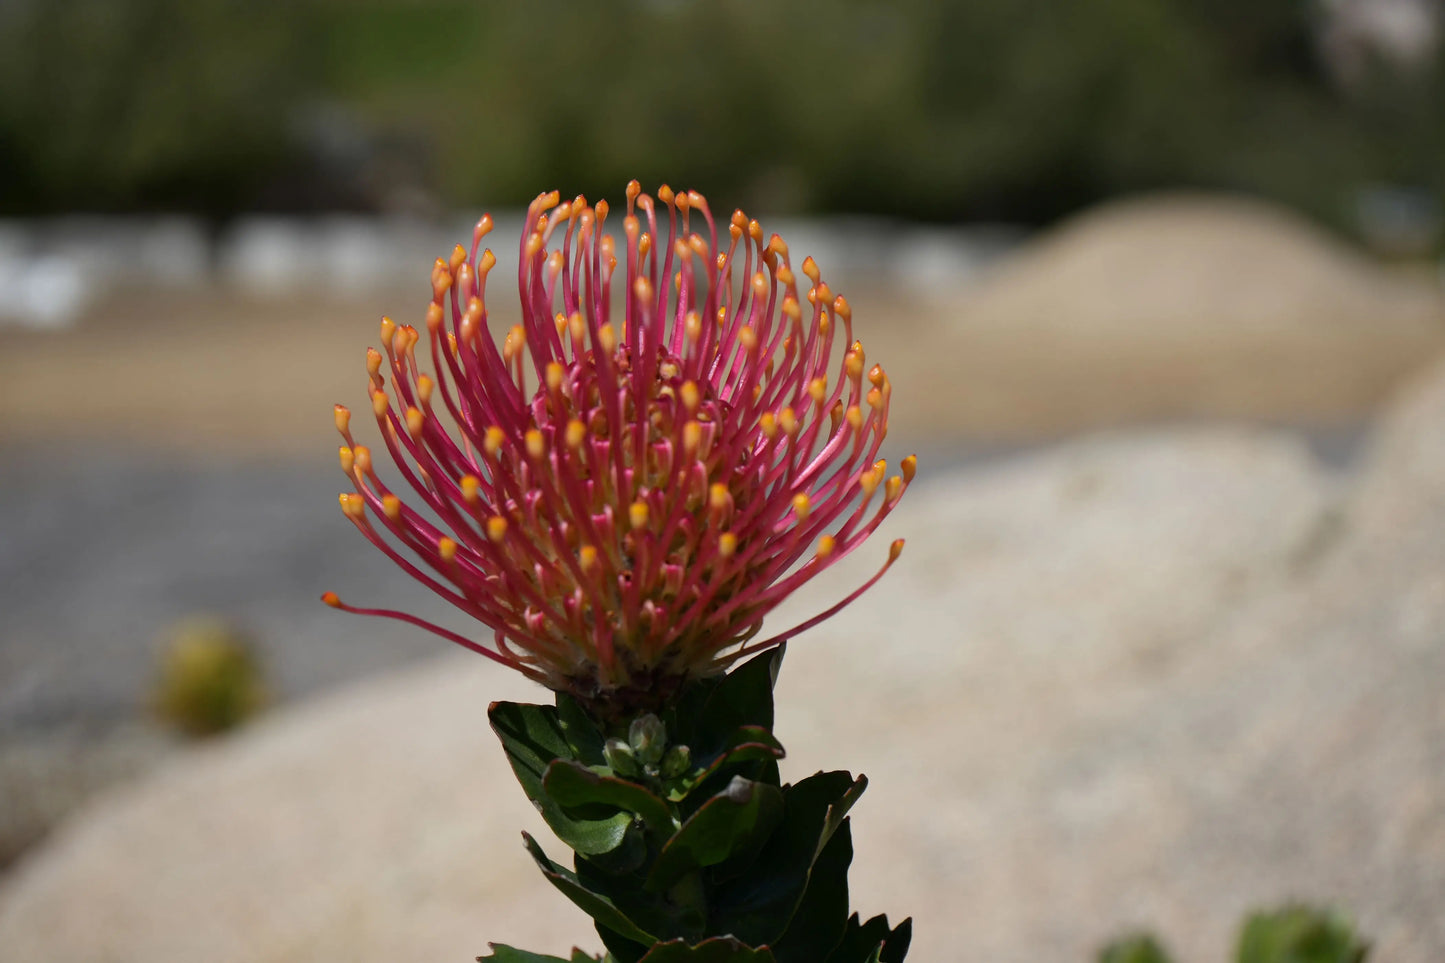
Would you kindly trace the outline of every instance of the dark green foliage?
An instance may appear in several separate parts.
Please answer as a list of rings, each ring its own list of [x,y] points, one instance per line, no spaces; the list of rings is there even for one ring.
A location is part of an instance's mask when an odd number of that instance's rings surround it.
[[[1246,922],[1240,936],[1237,959],[1238,963],[1362,963],[1368,951],[1367,945],[1356,937],[1352,927],[1346,920],[1331,912],[1296,905],[1274,911],[1253,914]]]
[[[908,950],[908,922],[892,930],[882,916],[863,924],[849,914],[847,876],[853,852],[847,814],[867,784],[845,772],[818,773],[792,785],[780,785],[777,764],[784,752],[772,733],[772,688],[782,656],[781,649],[757,657],[723,677],[695,682],[660,717],[647,714],[604,728],[564,695],[556,708],[498,703],[488,713],[520,783],[556,834],[576,851],[573,871],[553,862],[534,839],[524,834],[525,844],[547,880],[594,919],[612,963],[897,963]],[[505,947],[494,947],[494,960],[548,960]]]
[[[1118,940],[1106,947],[1098,956],[1099,963],[1172,963],[1171,959],[1154,937],[1148,934],[1136,934]]]
[[[1368,953],[1368,945],[1357,937],[1350,923],[1336,913],[1302,905],[1291,905],[1280,909],[1255,913],[1248,918],[1242,928],[1237,948],[1236,963],[1363,963]],[[1171,958],[1150,934],[1134,934],[1111,943],[1098,956],[1099,963],[1171,963]]]
[[[864,211],[942,220],[978,218],[1044,223],[1113,193],[1174,185],[1235,188],[1267,194],[1340,222],[1359,184],[1398,181],[1445,193],[1445,111],[1439,110],[1445,56],[1407,70],[1381,63],[1347,84],[1330,73],[1318,41],[1321,4],[1290,0],[997,0],[985,3],[879,0],[690,3],[467,0],[296,0],[282,5],[220,0],[29,0],[0,7],[0,211],[171,206],[222,214],[276,198],[295,206],[350,182],[364,204],[379,172],[406,165],[448,205],[523,205],[545,187],[614,198],[626,180],[683,180],[731,207]],[[354,171],[333,157],[338,144],[355,146]]]

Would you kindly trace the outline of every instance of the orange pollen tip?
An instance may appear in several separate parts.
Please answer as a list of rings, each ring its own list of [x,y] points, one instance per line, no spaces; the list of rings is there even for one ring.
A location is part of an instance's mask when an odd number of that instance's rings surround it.
[[[645,528],[648,523],[650,511],[646,502],[640,501],[632,503],[629,507],[629,520],[632,530]]]
[[[890,545],[889,554],[889,563],[896,561],[901,554],[905,544],[905,539],[897,539]]]
[[[836,546],[836,539],[830,535],[825,535],[820,538],[816,553],[816,557],[821,560],[830,557]]]
[[[501,448],[505,440],[505,434],[498,426],[492,426],[486,429],[483,440],[483,446],[486,454],[495,456]]]
[[[486,249],[479,260],[478,265],[478,270],[481,275],[485,276],[496,264],[496,258],[494,254],[490,249]]]
[[[650,234],[643,233],[638,240],[638,252],[640,257],[645,257],[650,253],[652,245],[652,239]]]
[[[885,486],[885,497],[890,502],[894,501],[900,496],[904,482],[902,476],[894,476],[887,479]]]
[[[361,494],[353,492],[342,495],[343,509],[347,515],[353,518],[358,519],[363,518],[365,511],[365,499]]]
[[[423,374],[417,380],[417,389],[418,397],[424,405],[429,404],[435,385],[434,381],[430,376]]]
[[[396,325],[389,317],[383,316],[379,324],[380,333],[380,337],[383,344],[388,344],[392,342],[396,329]]]
[[[568,422],[565,433],[565,441],[568,447],[575,450],[581,447],[585,439],[586,431],[584,423],[581,420],[573,419]]]
[[[788,252],[788,248],[786,242],[777,234],[773,234],[770,238],[767,247],[768,251],[777,255],[786,256]]]
[[[407,427],[410,434],[417,437],[421,434],[424,424],[424,415],[419,409],[412,407],[407,410],[405,418]]]
[[[857,405],[849,406],[845,414],[846,419],[851,427],[855,430],[861,429],[863,421],[861,410]]]
[[[687,337],[690,342],[695,343],[700,340],[702,331],[702,325],[700,313],[693,311],[687,314],[685,318],[684,325],[685,332]]]
[[[370,448],[366,446],[356,446],[353,450],[353,458],[356,469],[364,474],[369,474],[372,469],[372,460]]]
[[[460,266],[466,262],[467,258],[467,252],[462,245],[457,244],[451,253],[448,264],[449,269],[454,273],[458,270]]]
[[[381,353],[373,348],[367,348],[367,369],[369,374],[373,376],[377,376],[383,361]]]
[[[811,504],[808,495],[800,492],[793,497],[792,502],[792,506],[796,517],[799,522],[805,521],[809,514],[811,509]]]
[[[378,417],[382,417],[386,414],[389,404],[388,398],[385,392],[377,390],[372,396],[372,405],[374,413]]]
[[[506,519],[500,516],[494,516],[488,520],[486,526],[488,538],[494,542],[499,542],[505,537],[508,527],[508,523]]]
[[[826,398],[827,386],[827,378],[821,376],[812,380],[809,385],[809,393],[815,403],[821,406],[824,402]]]
[[[594,547],[590,545],[584,545],[579,550],[578,559],[579,565],[584,572],[591,572],[598,566],[598,550]]]
[[[383,513],[390,520],[395,521],[400,518],[401,512],[401,503],[399,498],[393,494],[388,494],[383,496],[382,503]]]
[[[851,308],[844,296],[840,295],[834,299],[834,312],[846,320],[851,320]]]
[[[435,332],[440,330],[444,321],[445,314],[442,308],[439,304],[433,302],[428,305],[426,313],[426,323],[429,331]]]
[[[600,199],[594,208],[596,217],[599,221],[604,220],[607,216],[610,210],[610,206],[605,199]]]
[[[860,486],[867,497],[871,497],[881,482],[881,476],[873,470],[864,471],[860,476],[859,481]]]
[[[524,436],[526,450],[529,455],[534,458],[541,458],[545,451],[545,446],[544,439],[541,432],[536,429],[529,429]]]
[[[791,287],[795,282],[795,277],[790,268],[785,265],[778,269],[776,276],[778,281],[786,286]]]
[[[461,478],[459,483],[461,492],[464,500],[470,504],[474,504],[478,501],[480,492],[481,482],[476,476],[466,475]]]
[[[877,409],[881,406],[882,400],[882,394],[878,389],[874,388],[869,390],[866,397],[867,402],[871,408]]]
[[[760,299],[766,297],[769,289],[769,285],[765,276],[760,270],[754,276],[752,280],[752,284],[754,295]]]
[[[493,227],[493,219],[489,213],[484,213],[478,222],[474,229],[474,239],[479,240],[491,231]]]
[[[634,284],[634,292],[636,297],[645,304],[650,304],[652,299],[652,287],[650,281],[646,278],[642,277],[638,277]]]
[[[657,198],[663,203],[669,206],[673,204],[674,198],[674,193],[668,185],[664,184],[657,189]]]
[[[885,375],[881,365],[875,365],[868,371],[868,378],[870,382],[875,387],[881,387],[885,379]]]
[[[759,342],[755,332],[750,326],[743,326],[738,333],[739,341],[746,351],[750,352],[757,348]]]
[[[905,482],[911,482],[915,476],[917,465],[917,460],[915,455],[909,455],[903,459],[900,465],[902,476]]]
[[[335,608],[340,608],[342,603],[339,597],[335,592],[327,591],[321,595],[321,601],[328,606]]]
[[[353,450],[347,446],[341,446],[339,449],[339,459],[341,468],[343,472],[349,475],[352,471],[354,463],[354,457]]]
[[[738,540],[736,535],[730,532],[726,532],[719,536],[718,545],[719,555],[723,558],[729,558],[735,554],[738,544]]]
[[[549,389],[556,392],[561,386],[565,376],[565,369],[559,362],[550,362],[545,369],[546,382]]]
[[[797,321],[801,319],[801,309],[797,300],[790,295],[784,298],[781,309],[783,314],[787,316],[790,320]]]
[[[344,435],[349,430],[350,412],[348,408],[342,405],[336,404],[334,410],[334,419],[337,430]]]
[[[799,431],[800,424],[792,408],[786,406],[778,416],[778,421],[786,435],[793,436]]]
[[[527,239],[524,250],[525,252],[524,256],[526,260],[532,259],[541,249],[545,243],[541,233],[533,233]]]
[[[437,543],[437,551],[442,560],[446,562],[451,562],[455,558],[458,546],[454,540],[446,536],[441,536]]]
[[[820,278],[820,272],[812,256],[806,256],[802,265],[802,269],[805,275],[812,281],[814,285],[818,285]]]

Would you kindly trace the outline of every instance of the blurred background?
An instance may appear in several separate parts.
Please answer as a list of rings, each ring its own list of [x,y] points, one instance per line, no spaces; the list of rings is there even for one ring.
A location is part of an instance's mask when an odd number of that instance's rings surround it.
[[[858,895],[917,915],[921,959],[1078,959],[1119,928],[1141,925],[1218,960],[1242,907],[1287,897],[1337,902],[1358,915],[1391,961],[1445,957],[1445,721],[1435,689],[1445,681],[1445,373],[1445,14],[1437,0],[897,0],[890,2],[311,0],[0,0],[0,941],[28,959],[471,958],[491,939],[587,941],[508,835],[531,814],[490,801],[510,794],[480,714],[489,698],[539,695],[441,651],[442,642],[326,610],[320,592],[432,613],[435,605],[360,540],[338,513],[332,403],[359,403],[378,316],[416,322],[429,299],[428,267],[490,210],[504,266],[527,201],[546,188],[619,200],[627,180],[700,189],[721,213],[742,206],[851,297],[863,339],[894,379],[893,456],[919,451],[922,481],[893,526],[916,546],[865,603],[796,646],[795,713],[779,731],[799,766],[864,766],[877,786],[860,814]],[[961,800],[941,826],[903,827],[908,798],[953,779]],[[952,905],[976,906],[966,952]]]

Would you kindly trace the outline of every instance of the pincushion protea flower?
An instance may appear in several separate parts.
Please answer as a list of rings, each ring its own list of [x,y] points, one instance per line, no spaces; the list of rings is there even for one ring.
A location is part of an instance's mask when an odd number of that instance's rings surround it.
[[[340,497],[344,512],[367,538],[416,579],[493,630],[490,646],[398,611],[353,608],[327,592],[330,606],[416,624],[593,705],[662,705],[686,679],[719,673],[740,657],[776,644],[836,613],[879,579],[903,548],[898,540],[873,578],[828,610],[792,629],[757,641],[764,617],[790,593],[862,544],[897,503],[915,473],[911,455],[891,479],[877,453],[886,433],[891,385],[880,366],[867,369],[846,299],[831,293],[810,257],[800,267],[811,285],[802,300],[786,244],[737,211],[722,240],[703,196],[659,188],[656,203],[633,182],[626,189],[624,289],[615,307],[616,239],[604,231],[609,205],[543,194],[529,206],[520,245],[519,280],[522,322],[497,343],[489,327],[485,291],[495,255],[478,249],[492,222],[482,217],[471,246],[435,263],[424,331],[382,318],[381,351],[367,350],[372,410],[395,467],[431,513],[408,506],[380,479],[370,450],[354,442],[347,408],[337,405],[341,466],[356,488]],[[423,337],[430,343],[431,372],[421,370],[416,349]]]

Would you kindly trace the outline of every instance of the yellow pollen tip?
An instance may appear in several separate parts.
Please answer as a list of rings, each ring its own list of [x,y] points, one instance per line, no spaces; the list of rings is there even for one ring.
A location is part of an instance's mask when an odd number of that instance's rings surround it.
[[[500,516],[494,516],[487,521],[486,526],[488,538],[494,542],[499,542],[505,537],[508,527],[508,523],[506,519]]]
[[[586,429],[582,421],[577,419],[573,419],[568,422],[565,432],[565,441],[568,447],[575,450],[581,447],[585,439]]]
[[[545,243],[541,233],[533,233],[527,239],[524,250],[524,259],[529,261],[536,256]]]
[[[769,289],[769,285],[765,276],[760,270],[753,276],[752,283],[753,290],[755,297],[761,299],[767,297]]]
[[[636,530],[644,528],[648,524],[649,516],[649,507],[644,501],[638,501],[629,506],[629,521],[632,529]]]
[[[483,252],[478,264],[478,270],[481,275],[485,276],[496,264],[496,258],[493,252],[489,248]]]
[[[730,532],[726,532],[719,536],[718,547],[719,555],[724,559],[729,558],[735,554],[738,544],[738,540],[736,535]]]
[[[448,536],[443,536],[438,539],[437,546],[438,553],[442,560],[446,562],[451,562],[455,557],[458,547],[456,542]]]
[[[685,318],[684,327],[687,338],[691,343],[696,343],[701,339],[702,327],[701,317],[698,312],[694,311],[688,313]]]
[[[341,501],[343,511],[349,516],[358,520],[364,516],[365,508],[365,500],[361,494],[354,492],[342,494]]]
[[[851,320],[851,307],[844,296],[840,295],[834,299],[834,309],[835,313],[846,320]]]
[[[597,568],[598,562],[598,550],[594,547],[590,545],[584,545],[579,549],[578,558],[579,565],[582,570],[589,573]]]
[[[656,196],[663,204],[671,206],[674,201],[674,193],[668,185],[664,184],[658,188]]]
[[[636,297],[646,305],[650,304],[652,300],[652,287],[650,281],[646,278],[642,277],[638,277],[634,284],[634,292]]]
[[[815,286],[819,283],[820,277],[820,272],[812,256],[808,256],[803,260],[802,269],[805,274]]]
[[[820,538],[815,557],[821,560],[828,558],[834,552],[836,545],[836,539],[830,535],[825,535]]]
[[[383,514],[390,520],[395,521],[400,518],[401,512],[401,503],[399,498],[393,494],[388,494],[383,497],[382,502]]]
[[[545,369],[546,382],[549,389],[555,391],[561,387],[565,376],[565,369],[559,362],[550,362]]]
[[[470,504],[475,504],[479,499],[481,483],[477,476],[467,475],[461,478],[459,484],[461,493],[464,500]]]
[[[878,389],[874,388],[869,390],[866,397],[867,402],[871,408],[877,409],[881,406],[882,400],[882,394]]]
[[[387,395],[382,391],[377,390],[372,396],[372,405],[374,413],[377,417],[381,417],[385,415],[388,409],[389,403]]]
[[[757,348],[759,342],[755,332],[751,326],[743,326],[739,331],[738,337],[740,342],[746,351],[750,352]]]
[[[845,417],[850,426],[856,431],[861,428],[863,421],[861,410],[857,405],[848,406]]]
[[[777,234],[773,234],[770,238],[767,246],[767,250],[772,253],[782,256],[788,255],[788,247],[785,241]]]
[[[407,410],[405,417],[407,428],[410,434],[414,437],[419,436],[422,432],[424,425],[424,415],[419,409],[412,407]]]
[[[347,446],[341,446],[339,449],[339,460],[342,471],[347,474],[351,474],[354,464],[354,457],[353,450]]]
[[[786,406],[778,416],[778,421],[786,435],[793,436],[799,431],[800,424],[792,408]]]
[[[498,426],[492,426],[486,429],[483,440],[483,445],[485,452],[489,455],[495,456],[501,448],[505,440],[505,434]]]
[[[776,272],[777,280],[786,286],[791,287],[795,282],[795,277],[790,268],[785,265]]]
[[[334,421],[337,431],[344,435],[349,431],[350,412],[348,408],[342,405],[338,404],[334,408]]]
[[[701,398],[701,392],[697,384],[690,380],[681,385],[680,396],[686,409],[690,413],[696,411],[700,404]]]
[[[448,264],[449,269],[454,273],[458,270],[460,266],[466,262],[467,258],[467,251],[462,245],[458,244],[454,246],[449,259]]]
[[[904,482],[911,482],[916,475],[917,461],[916,456],[910,455],[903,459],[900,464],[900,468]]]
[[[796,517],[799,522],[805,521],[809,514],[811,509],[811,504],[808,495],[800,492],[793,497],[792,502],[792,506]]]
[[[702,427],[697,421],[689,421],[684,425],[683,434],[684,447],[688,454],[696,454],[701,445],[702,439]]]
[[[544,439],[541,432],[536,429],[529,429],[524,436],[526,451],[533,458],[540,458],[543,456],[545,449]]]
[[[356,469],[363,474],[370,474],[372,470],[372,457],[369,447],[358,445],[353,450],[353,460]]]
[[[396,325],[389,317],[383,316],[380,322],[379,331],[382,344],[391,344],[396,330]]]
[[[424,405],[429,404],[435,385],[434,381],[430,376],[423,374],[417,380],[417,391],[419,399]]]
[[[885,379],[885,375],[881,365],[876,364],[868,371],[868,378],[871,384],[875,387],[882,387]]]
[[[639,257],[645,257],[650,253],[652,246],[652,240],[651,235],[647,233],[643,233],[640,237],[638,243],[638,247]]]
[[[809,385],[809,394],[817,405],[821,406],[824,402],[826,398],[827,388],[827,378],[821,376],[812,380]]]
[[[599,345],[606,354],[612,354],[615,350],[617,341],[615,331],[611,323],[600,326],[598,333],[598,339]]]
[[[885,486],[885,496],[887,501],[891,502],[898,498],[901,492],[904,481],[901,476],[894,476],[887,479]]]
[[[342,604],[340,598],[335,592],[327,591],[321,595],[321,601],[328,606],[339,609]]]
[[[367,369],[369,374],[374,377],[378,375],[383,359],[381,353],[373,348],[367,348]]]
[[[433,302],[428,305],[426,313],[426,323],[429,331],[436,332],[440,330],[443,324],[445,318],[445,314],[442,308],[439,304]]]
[[[730,493],[726,485],[722,483],[715,483],[710,486],[709,493],[709,504],[712,509],[720,511],[726,509],[731,501]]]
[[[769,412],[765,412],[760,416],[759,423],[759,428],[766,438],[771,439],[775,437],[777,433],[777,422],[775,416]]]
[[[783,300],[781,309],[783,314],[787,316],[790,320],[797,321],[801,319],[801,309],[798,301],[789,294]]]
[[[889,554],[889,559],[890,563],[896,560],[900,556],[905,544],[905,539],[897,539],[890,545]]]

